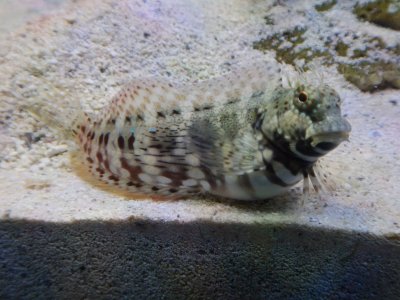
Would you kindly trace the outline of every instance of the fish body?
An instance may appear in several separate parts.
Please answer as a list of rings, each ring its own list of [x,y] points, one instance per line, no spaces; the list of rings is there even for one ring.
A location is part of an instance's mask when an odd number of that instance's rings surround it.
[[[292,86],[284,87],[277,78],[278,68],[271,65],[261,64],[238,70],[221,78],[189,85],[176,85],[160,79],[145,79],[134,81],[122,89],[97,118],[84,118],[73,126],[72,131],[85,156],[85,161],[93,175],[109,184],[122,187],[133,192],[166,196],[186,196],[206,193],[229,198],[244,200],[266,199],[283,193],[303,179],[308,187],[308,177],[317,188],[318,184],[314,170],[317,160],[333,149],[349,136],[350,125],[342,116],[340,110],[340,97],[333,89],[321,83],[316,84],[297,82]]]

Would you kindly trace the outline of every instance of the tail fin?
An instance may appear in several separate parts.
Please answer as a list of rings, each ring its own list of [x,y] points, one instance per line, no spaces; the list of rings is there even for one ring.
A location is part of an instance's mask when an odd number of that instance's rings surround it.
[[[32,78],[32,81],[26,82],[19,82],[17,86],[12,87],[12,91],[11,94],[19,100],[19,107],[27,111],[36,118],[55,130],[59,134],[63,137],[69,139],[73,137],[73,131],[77,125],[81,123],[86,117],[83,111],[79,100],[75,100],[67,90],[45,80],[45,79],[41,77],[39,78]]]

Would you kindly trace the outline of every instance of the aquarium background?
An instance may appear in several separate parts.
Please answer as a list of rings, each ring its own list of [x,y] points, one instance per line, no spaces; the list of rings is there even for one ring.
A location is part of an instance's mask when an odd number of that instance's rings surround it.
[[[230,1],[182,0],[82,1],[0,1],[0,262],[0,298],[111,297],[172,298],[176,297],[217,298],[379,298],[394,299],[398,296],[400,211],[399,196],[400,66],[399,1]],[[323,74],[324,81],[335,88],[344,99],[343,110],[353,127],[350,141],[340,146],[325,159],[326,170],[336,187],[335,192],[321,198],[315,195],[302,203],[300,185],[287,195],[264,202],[242,203],[205,198],[170,201],[155,201],[111,189],[96,182],[74,163],[72,147],[43,123],[32,117],[23,107],[39,99],[46,105],[59,104],[68,105],[70,99],[80,99],[83,111],[97,113],[125,83],[137,77],[160,76],[181,83],[188,83],[224,74],[241,63],[258,59],[275,59],[281,63]],[[58,92],[53,96],[45,90],[55,86]]]

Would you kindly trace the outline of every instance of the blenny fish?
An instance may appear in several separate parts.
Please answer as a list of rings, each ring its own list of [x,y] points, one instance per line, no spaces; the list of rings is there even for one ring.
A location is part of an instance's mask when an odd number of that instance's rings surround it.
[[[337,92],[320,80],[309,80],[299,73],[296,80],[286,83],[280,75],[280,65],[263,62],[240,68],[222,77],[190,84],[176,84],[160,78],[139,79],[127,84],[112,100],[96,118],[81,112],[69,112],[50,113],[43,109],[43,105],[30,105],[29,110],[65,131],[70,137],[75,139],[84,157],[85,162],[93,175],[104,182],[133,192],[154,195],[158,197],[187,197],[194,194],[210,194],[223,197],[242,200],[266,199],[282,194],[299,182],[304,179],[304,192],[308,192],[310,184],[317,190],[322,187],[315,168],[318,160],[349,137],[351,126],[341,113],[341,100]],[[64,123],[58,120],[64,114]]]

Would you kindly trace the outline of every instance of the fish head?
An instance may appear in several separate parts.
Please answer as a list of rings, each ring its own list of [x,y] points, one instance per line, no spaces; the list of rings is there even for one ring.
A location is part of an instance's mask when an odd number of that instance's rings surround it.
[[[351,129],[350,123],[346,120],[341,111],[341,99],[337,92],[332,88],[326,85],[297,84],[295,87],[285,87],[281,86],[273,91],[271,97],[265,101],[259,115],[262,120],[259,121],[259,127],[264,137],[271,143],[294,156],[310,162],[315,161],[335,148],[344,141],[348,140]]]

